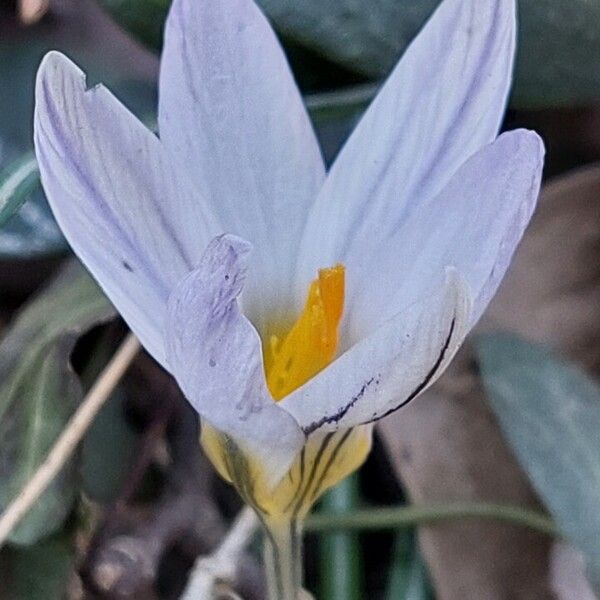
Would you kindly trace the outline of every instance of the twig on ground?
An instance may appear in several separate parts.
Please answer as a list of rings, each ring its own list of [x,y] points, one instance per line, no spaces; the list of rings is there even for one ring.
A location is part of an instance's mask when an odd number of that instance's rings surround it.
[[[227,534],[228,527],[220,509],[229,515],[239,504],[230,505],[225,497],[219,497],[217,477],[212,466],[203,455],[198,441],[199,433],[197,416],[172,379],[148,357],[142,356],[135,364],[127,380],[127,415],[137,423],[143,423],[143,436],[129,469],[130,474],[113,505],[107,509],[81,562],[80,571],[86,592],[100,599],[156,598],[158,588],[166,598],[179,598],[194,562],[199,555],[211,555]],[[233,587],[242,598],[249,600],[261,600],[265,597],[263,572],[252,554],[246,551],[238,560],[235,581],[219,587],[217,591],[223,598],[223,589]],[[155,491],[159,494],[149,500],[136,496],[148,467],[160,460],[167,460],[159,469],[164,475]],[[165,429],[163,420],[168,412],[169,416]],[[164,456],[158,457],[159,449],[164,449]],[[164,564],[170,564],[168,576]]]
[[[49,9],[49,0],[20,0],[19,5],[19,18],[22,23],[26,25],[32,25],[39,21]]]
[[[215,586],[218,582],[229,581],[233,580],[236,574],[240,557],[256,530],[258,523],[257,517],[252,509],[246,507],[241,510],[228,534],[213,554],[199,558],[194,567],[190,576],[187,588],[182,596],[182,600],[210,600],[214,599]]]

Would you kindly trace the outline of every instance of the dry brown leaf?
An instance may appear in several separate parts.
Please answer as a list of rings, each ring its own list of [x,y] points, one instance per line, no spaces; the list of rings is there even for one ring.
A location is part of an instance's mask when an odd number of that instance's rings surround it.
[[[487,311],[479,329],[506,329],[515,331],[532,341],[550,344],[566,356],[579,362],[592,373],[600,373],[600,164],[576,171],[568,176],[556,179],[546,187],[535,215],[508,274],[497,295]]]
[[[544,190],[539,207],[500,290],[477,330],[511,330],[531,340],[550,344],[591,371],[598,373],[600,362],[600,169],[600,165],[584,169],[550,183]],[[531,487],[502,438],[494,417],[487,405],[468,343],[438,384],[410,406],[381,423],[380,432],[389,450],[396,473],[403,479],[413,502],[492,501],[536,507],[538,503]],[[491,600],[530,600],[553,598],[549,576],[551,540],[527,530],[504,524],[470,522],[423,528],[421,542],[440,600],[486,599]]]

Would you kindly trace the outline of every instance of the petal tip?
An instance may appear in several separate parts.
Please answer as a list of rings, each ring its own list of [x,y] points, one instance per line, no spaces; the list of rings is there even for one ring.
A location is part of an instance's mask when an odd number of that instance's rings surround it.
[[[207,259],[215,268],[220,264],[239,264],[244,267],[253,248],[252,244],[248,241],[234,234],[226,233],[214,238],[209,244],[202,260]]]
[[[197,269],[193,271],[176,286],[170,296],[168,302],[170,314],[176,316],[181,307],[186,304],[192,304],[207,312],[205,316],[212,318],[216,315],[220,315],[229,308],[242,291],[245,281],[248,258],[252,248],[250,242],[231,234],[223,234],[216,237],[209,243],[201,259]]]
[[[57,51],[50,51],[43,58],[37,71],[35,87],[35,106],[34,117],[36,122],[46,120],[57,121],[49,115],[54,112],[52,107],[60,106],[62,111],[67,103],[71,103],[73,99],[67,91],[86,91],[86,75],[76,64],[63,54]]]
[[[68,57],[59,51],[55,50],[50,50],[45,54],[40,63],[39,71],[54,70],[63,66],[67,64],[73,64]]]
[[[68,77],[72,79],[80,79],[84,88],[86,79],[85,73],[70,59],[62,53],[53,49],[45,55],[40,63],[37,74],[37,80],[38,86],[47,80],[53,80],[58,77],[59,78]]]
[[[527,129],[516,130],[521,134],[522,145],[533,154],[543,158],[545,154],[545,144],[541,136],[536,131]]]
[[[511,157],[513,164],[523,167],[523,165],[529,166],[536,175],[540,176],[543,169],[545,153],[545,145],[543,140],[537,132],[527,129],[518,129],[506,132],[500,135],[496,143],[502,144],[505,150],[507,157]]]
[[[537,132],[530,130],[524,129],[518,130],[519,136],[519,143],[517,151],[522,158],[522,162],[529,168],[531,179],[529,191],[526,195],[530,209],[527,214],[527,222],[530,219],[538,199],[544,167],[545,151],[545,145],[543,140]]]

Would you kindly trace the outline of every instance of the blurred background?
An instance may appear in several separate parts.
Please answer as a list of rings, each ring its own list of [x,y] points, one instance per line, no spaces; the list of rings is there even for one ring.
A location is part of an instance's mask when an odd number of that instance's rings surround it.
[[[416,402],[379,424],[373,453],[362,471],[324,499],[306,537],[306,583],[319,600],[593,599],[600,588],[600,238],[600,122],[600,0],[520,0],[519,48],[514,87],[504,128],[536,128],[547,144],[545,183],[539,207],[500,292],[445,376]],[[87,71],[91,82],[102,81],[151,128],[154,124],[159,57],[168,0],[2,0],[0,16],[0,510],[29,479],[127,330],[95,285],[70,254],[44,199],[32,150],[33,82],[40,59],[50,48],[64,51]],[[0,600],[103,598],[152,600],[179,598],[196,557],[211,552],[223,537],[240,506],[237,496],[216,476],[198,449],[196,418],[168,376],[147,355],[140,355],[89,431],[80,450],[0,550]],[[437,4],[437,0],[258,0],[280,35],[317,130],[327,161],[331,162],[382,81]],[[515,505],[551,515],[562,534],[549,535],[522,524],[470,518],[435,521],[418,515],[377,526],[368,515],[352,529],[332,531],[335,515],[412,503],[429,507],[468,506],[482,502]],[[264,582],[256,543],[240,562],[233,588],[245,600],[264,598]]]

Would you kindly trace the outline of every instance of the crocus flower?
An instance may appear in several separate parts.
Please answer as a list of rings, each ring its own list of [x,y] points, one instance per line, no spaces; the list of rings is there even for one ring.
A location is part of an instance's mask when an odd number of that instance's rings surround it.
[[[497,137],[511,81],[515,40],[515,0],[445,0],[412,43],[326,174],[314,132],[282,51],[264,16],[251,0],[174,0],[167,22],[159,89],[159,137],[147,129],[102,86],[86,89],[85,75],[62,54],[49,53],[40,67],[36,88],[35,143],[44,187],[57,220],[73,248],[152,356],[176,378],[184,393],[203,419],[203,446],[223,476],[232,481],[246,501],[265,518],[301,518],[323,490],[360,465],[369,450],[372,423],[409,403],[440,376],[495,292],[534,209],[542,172],[543,146],[536,133],[519,129]]]

